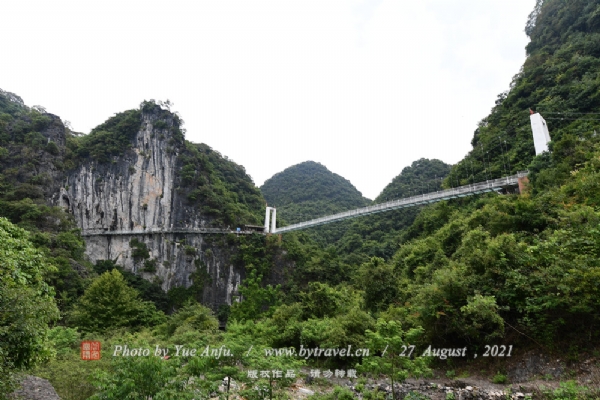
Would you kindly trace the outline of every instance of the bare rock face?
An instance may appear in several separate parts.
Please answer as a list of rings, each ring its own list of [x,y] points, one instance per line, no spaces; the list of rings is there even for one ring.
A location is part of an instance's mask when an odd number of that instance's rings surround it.
[[[196,273],[204,277],[204,290],[203,303],[215,306],[226,303],[230,305],[237,295],[240,284],[245,275],[243,268],[235,267],[232,258],[236,248],[232,245],[228,246],[220,235],[214,234],[198,234],[169,233],[165,234],[97,236],[86,237],[87,253],[92,260],[116,259],[124,268],[140,275],[145,279],[161,283],[164,291],[178,286],[189,287],[192,283],[192,274]],[[146,259],[135,259],[134,254],[135,248],[131,247],[131,240],[137,240],[145,245],[150,256]],[[155,271],[149,270],[143,265],[149,262],[154,265]]]
[[[243,267],[235,268],[231,260],[232,244],[227,244],[224,234],[169,233],[173,230],[208,227],[212,221],[201,214],[198,209],[188,204],[180,187],[178,155],[184,150],[184,143],[173,138],[170,132],[174,122],[172,117],[165,117],[164,113],[142,112],[141,128],[134,137],[132,147],[108,163],[86,161],[68,174],[55,202],[73,214],[78,225],[82,229],[87,245],[86,253],[93,262],[97,260],[115,260],[127,270],[141,274],[144,278],[160,282],[164,290],[179,286],[190,287],[193,273],[201,272],[206,277],[204,287],[204,304],[216,306],[225,303],[230,304],[243,278]]]
[[[142,232],[148,228],[162,229],[172,227],[175,223],[172,217],[176,160],[177,154],[176,150],[167,151],[167,143],[164,133],[153,128],[153,115],[143,114],[142,126],[135,139],[133,147],[121,157],[115,157],[111,164],[99,164],[95,162],[84,163],[67,177],[66,187],[61,196],[61,204],[69,209],[75,217],[78,224],[84,232],[97,231],[123,231]]]
[[[25,376],[21,383],[21,387],[11,395],[13,400],[60,400],[60,398],[49,381],[35,376]]]

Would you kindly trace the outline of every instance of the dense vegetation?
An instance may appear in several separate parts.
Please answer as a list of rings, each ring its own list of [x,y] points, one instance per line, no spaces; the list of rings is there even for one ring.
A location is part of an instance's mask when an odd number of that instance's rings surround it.
[[[528,167],[535,155],[529,120],[529,109],[540,112],[548,122],[552,140],[551,149],[556,168],[550,169],[555,177],[546,176],[549,172],[543,173],[550,184],[559,184],[566,179],[575,166],[590,158],[591,148],[585,143],[597,129],[600,104],[600,21],[597,1],[583,0],[564,1],[556,0],[546,1],[538,0],[538,4],[530,16],[526,31],[531,40],[527,47],[528,57],[520,72],[514,76],[509,90],[500,94],[490,114],[481,121],[472,141],[473,149],[463,160],[453,167],[451,174],[445,182],[446,186],[456,186],[456,181],[462,184],[499,177]],[[540,179],[537,184],[544,186]]]
[[[119,113],[102,124],[92,130],[91,134],[69,140],[69,148],[74,154],[78,161],[90,159],[102,163],[106,163],[110,161],[112,156],[118,156],[123,154],[125,150],[132,147],[132,141],[139,130],[141,126],[141,110],[130,110],[125,112]]]
[[[109,261],[99,262],[80,287],[60,274],[61,259],[70,264],[82,257],[82,242],[66,216],[43,204],[43,196],[31,197],[33,192],[46,190],[34,179],[37,169],[15,155],[21,151],[48,152],[34,132],[44,133],[53,117],[24,107],[16,96],[0,95],[1,176],[0,209],[0,231],[0,254],[3,260],[31,259],[32,272],[14,263],[0,269],[0,334],[22,347],[22,353],[0,343],[0,384],[8,385],[6,376],[20,367],[31,368],[41,360],[30,357],[32,349],[47,349],[40,355],[56,355],[33,372],[50,379],[65,399],[124,398],[182,399],[215,396],[224,377],[231,377],[223,391],[234,391],[249,399],[285,397],[282,391],[295,380],[291,377],[249,376],[247,370],[292,370],[299,373],[299,368],[356,369],[361,376],[386,376],[392,382],[430,373],[430,368],[451,365],[425,357],[399,357],[403,345],[415,345],[421,351],[428,346],[481,350],[485,344],[511,344],[520,354],[529,349],[567,359],[566,370],[584,354],[597,352],[600,337],[600,141],[599,65],[600,1],[539,0],[526,28],[531,38],[526,64],[473,135],[473,151],[452,168],[436,160],[417,160],[386,187],[376,202],[438,189],[443,177],[445,187],[493,178],[523,169],[530,169],[530,186],[520,195],[489,194],[348,222],[343,231],[321,237],[304,232],[286,234],[280,242],[276,236],[223,237],[237,247],[232,262],[247,269],[241,289],[242,301],[220,311],[228,320],[227,332],[219,331],[214,312],[197,303],[199,287],[191,286],[173,303],[174,296],[151,298],[152,287],[145,287]],[[262,217],[261,194],[248,182],[244,170],[205,146],[187,144],[182,157],[182,180],[197,197],[188,199],[228,222],[237,223],[235,215]],[[320,210],[329,213],[368,204],[349,183],[315,163],[303,163],[275,176],[262,187],[269,204],[277,207],[284,223],[296,222]],[[78,343],[83,338],[102,340],[106,355],[125,343],[132,348],[168,348],[170,357],[107,357],[96,363],[78,362]],[[264,348],[301,346],[327,348],[368,347],[375,353],[368,357],[264,357]],[[534,156],[529,119],[530,106],[547,117],[552,139],[550,153]],[[569,383],[543,395],[558,399],[598,398],[598,392]],[[201,351],[224,347],[232,351],[232,357],[174,356],[178,344]],[[56,288],[65,320],[49,331],[49,347],[45,343],[47,324],[56,317],[51,290],[42,283],[42,278]],[[26,294],[25,319],[5,310],[18,291]],[[291,261],[295,262],[281,285],[270,278],[274,270]],[[507,375],[485,360],[475,367],[506,382]],[[326,399],[350,398],[352,394],[339,388]],[[115,132],[126,126],[117,122],[104,126],[101,132]],[[455,359],[451,368],[469,370],[470,363]],[[383,398],[382,393],[363,391],[363,398]],[[336,239],[325,245],[313,239]],[[59,225],[44,222],[50,215]],[[210,184],[213,195],[201,191]],[[134,114],[118,115],[124,122]]]
[[[379,257],[387,260],[391,258],[398,249],[404,231],[410,226],[420,211],[420,207],[392,211],[380,214],[376,214],[353,220],[340,239],[336,244],[336,248],[346,261],[355,265],[359,265],[372,257]],[[446,177],[450,170],[450,166],[438,160],[419,159],[407,167],[386,186],[381,193],[373,202],[377,203],[433,192],[441,189],[442,179]]]
[[[52,139],[57,137],[54,132],[64,132],[64,127],[58,118],[45,112],[41,107],[30,108],[25,106],[22,100],[14,94],[2,91],[0,95],[0,215],[30,232],[30,239],[37,249],[43,253],[48,263],[56,268],[47,272],[46,280],[54,287],[61,310],[65,310],[79,296],[83,294],[84,278],[88,275],[90,266],[83,258],[85,246],[71,217],[60,208],[47,206],[46,199],[55,190],[60,170],[64,168],[63,157],[65,150],[57,145]]]
[[[216,218],[216,226],[230,225],[232,228],[244,224],[261,224],[264,211],[264,199],[246,172],[244,168],[225,157],[205,144],[196,144],[186,141],[184,150],[177,160],[182,164],[180,176],[181,180],[181,190],[187,194],[187,199],[198,207],[202,213]]]
[[[10,393],[14,383],[12,372],[29,368],[51,355],[46,336],[47,326],[59,316],[54,297],[54,292],[44,281],[44,276],[54,268],[44,258],[44,254],[37,250],[31,242],[28,232],[15,226],[5,218],[0,218],[0,394],[0,399],[5,394]]]
[[[362,197],[350,182],[329,171],[323,165],[313,162],[306,162],[291,167],[267,180],[260,190],[268,201],[278,209],[277,218],[280,224],[289,224],[364,206],[371,204],[435,191],[441,188],[443,178],[447,176],[450,166],[438,160],[419,159],[403,169],[401,174],[385,187],[381,194],[372,202]],[[410,225],[420,210],[416,209],[400,210],[350,221],[344,221],[311,229],[307,234],[323,247],[334,246],[328,251],[341,254],[347,263],[358,265],[373,256],[390,258],[398,248],[397,238],[401,231]]]
[[[290,167],[268,179],[261,188],[262,193],[270,206],[278,208],[278,218],[282,218],[288,223],[294,223],[367,205],[370,201],[363,197],[359,191],[346,179],[330,171],[324,166],[316,162],[308,161]]]
[[[326,167],[319,163],[308,161],[290,167],[268,179],[260,189],[268,204],[277,209],[277,216],[278,226],[286,225],[365,206],[370,203],[348,180],[330,171]],[[339,240],[343,233],[350,226],[350,222],[340,222],[333,226],[326,226],[313,229],[307,234],[323,246],[330,244]]]

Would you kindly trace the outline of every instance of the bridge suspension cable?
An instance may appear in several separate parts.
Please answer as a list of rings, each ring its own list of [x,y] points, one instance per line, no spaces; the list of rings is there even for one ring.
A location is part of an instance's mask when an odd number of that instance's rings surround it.
[[[351,218],[397,209],[410,207],[437,202],[453,198],[464,197],[487,192],[500,191],[508,187],[513,187],[518,185],[520,180],[524,178],[528,175],[528,171],[524,171],[511,176],[483,182],[476,183],[436,192],[428,193],[390,201],[370,206],[343,212],[302,222],[279,228],[275,228],[274,221],[271,221],[271,228],[270,233],[283,233],[326,224]]]

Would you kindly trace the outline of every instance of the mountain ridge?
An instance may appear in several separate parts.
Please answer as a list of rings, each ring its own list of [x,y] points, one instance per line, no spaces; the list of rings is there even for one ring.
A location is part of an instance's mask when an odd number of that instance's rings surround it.
[[[288,223],[298,222],[306,218],[312,218],[333,213],[368,205],[371,201],[363,197],[361,193],[352,185],[350,181],[339,175],[334,173],[322,164],[312,161],[306,161],[287,168],[275,174],[262,185],[260,189],[268,204],[278,209],[278,219],[283,219]]]

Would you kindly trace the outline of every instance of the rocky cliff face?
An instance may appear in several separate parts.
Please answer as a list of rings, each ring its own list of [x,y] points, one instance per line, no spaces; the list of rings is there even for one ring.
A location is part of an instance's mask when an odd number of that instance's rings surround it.
[[[0,214],[35,233],[35,239],[60,269],[53,283],[60,292],[74,299],[83,292],[82,278],[89,272],[84,263],[80,240],[71,231],[75,225],[59,210],[48,206],[59,206],[72,215],[87,244],[87,256],[91,261],[114,260],[125,269],[161,284],[164,291],[177,287],[173,294],[177,301],[192,297],[214,307],[233,302],[244,277],[246,265],[261,265],[261,273],[268,283],[279,283],[282,278],[278,274],[285,263],[277,246],[266,252],[265,237],[190,233],[190,229],[209,227],[223,229],[260,224],[265,200],[244,169],[205,144],[195,144],[185,141],[179,117],[153,101],[142,103],[140,108],[117,114],[84,136],[68,131],[58,116],[47,113],[41,106],[27,107],[19,96],[0,89]],[[275,254],[279,260],[266,260]]]
[[[229,304],[236,295],[244,273],[243,268],[234,267],[232,257],[235,246],[229,245],[216,234],[198,234],[164,233],[179,228],[196,228],[208,226],[212,221],[187,202],[184,193],[177,187],[181,182],[177,173],[181,167],[177,155],[185,149],[185,144],[174,139],[170,133],[174,122],[172,116],[166,118],[164,113],[142,112],[142,122],[130,148],[121,156],[115,157],[108,163],[87,160],[67,174],[56,203],[62,206],[74,215],[87,243],[87,254],[92,261],[107,259],[115,260],[127,270],[141,274],[145,279],[159,280],[164,290],[179,286],[191,286],[191,275],[199,269],[205,270],[204,303],[217,305],[225,302]],[[161,233],[145,233],[150,231],[164,231]]]
[[[114,157],[112,163],[100,164],[93,162],[84,163],[67,177],[64,191],[61,197],[62,204],[70,209],[83,231],[124,231],[141,232],[149,228],[161,229],[173,227],[175,221],[172,214],[174,195],[173,185],[175,178],[176,151],[167,151],[167,145],[164,134],[153,126],[153,115],[142,114],[142,127],[135,138],[132,149],[128,150],[123,157]]]

